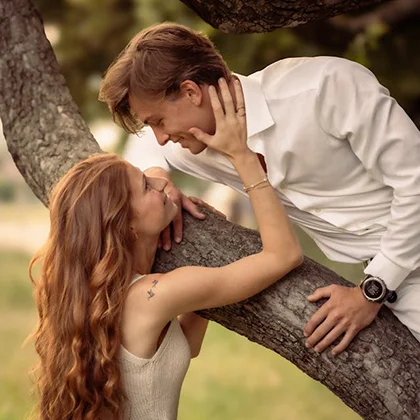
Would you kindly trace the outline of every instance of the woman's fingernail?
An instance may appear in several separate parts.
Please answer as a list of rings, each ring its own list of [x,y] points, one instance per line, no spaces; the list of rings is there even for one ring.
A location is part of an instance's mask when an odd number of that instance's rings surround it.
[[[181,242],[181,238],[179,237],[175,237],[175,241],[176,243],[180,243]]]

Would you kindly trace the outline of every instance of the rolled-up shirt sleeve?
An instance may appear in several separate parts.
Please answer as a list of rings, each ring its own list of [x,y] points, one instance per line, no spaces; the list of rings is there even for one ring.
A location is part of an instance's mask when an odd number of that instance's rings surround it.
[[[170,147],[170,145],[160,146],[157,141],[152,129],[149,127],[145,127],[141,132],[136,135],[130,135],[127,142],[123,155],[124,158],[133,165],[139,168],[143,171],[151,167],[160,167],[169,172],[171,168],[166,158],[166,152],[165,148]]]
[[[318,92],[317,103],[317,110],[322,128],[329,135],[334,137],[339,141],[347,141],[351,149],[372,177],[393,189],[393,197],[390,209],[390,216],[386,231],[381,239],[380,251],[371,261],[365,269],[365,273],[377,276],[383,279],[390,290],[394,290],[400,285],[410,272],[420,267],[420,132],[404,111],[369,70],[356,63],[345,60],[330,61],[324,70],[325,74]]]

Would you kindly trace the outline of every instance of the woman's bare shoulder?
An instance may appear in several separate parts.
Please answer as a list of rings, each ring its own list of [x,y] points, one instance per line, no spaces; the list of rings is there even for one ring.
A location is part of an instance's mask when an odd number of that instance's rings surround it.
[[[134,283],[130,287],[128,291],[125,304],[126,308],[138,311],[144,309],[142,308],[147,308],[147,303],[153,298],[155,294],[155,290],[159,282],[165,274],[159,273],[154,273],[145,275]]]
[[[164,311],[156,305],[151,304],[150,301],[154,295],[155,286],[160,280],[162,275],[158,273],[156,274],[149,274],[144,276],[131,285],[128,291],[123,310],[122,325],[122,343],[127,350],[139,357],[146,358],[150,358],[155,352],[158,341],[163,329],[168,321],[164,315]]]

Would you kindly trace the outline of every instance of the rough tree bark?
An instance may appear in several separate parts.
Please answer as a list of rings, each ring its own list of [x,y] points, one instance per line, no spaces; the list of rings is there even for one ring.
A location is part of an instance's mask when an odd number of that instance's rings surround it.
[[[201,312],[205,316],[285,357],[313,378],[325,385],[365,419],[396,420],[418,419],[420,411],[420,349],[418,343],[405,327],[385,307],[371,326],[359,334],[346,352],[334,359],[326,353],[318,355],[304,347],[303,326],[317,307],[307,303],[305,297],[316,288],[332,283],[349,284],[331,271],[306,258],[303,265],[273,286],[254,298],[238,304]],[[71,98],[43,30],[41,19],[29,0],[0,0],[0,116],[9,150],[24,178],[43,203],[48,205],[48,189],[73,164],[87,156],[100,150],[87,128]],[[174,247],[172,253],[159,253],[154,270],[164,272],[183,265],[219,266],[260,250],[261,244],[257,233],[232,224],[210,213],[207,221],[199,222],[185,216],[185,239],[182,245]]]
[[[89,130],[70,94],[51,47],[45,35],[42,20],[29,1],[13,0],[0,0],[0,114],[6,139],[11,140],[7,142],[9,150],[19,170],[32,190],[43,203],[47,203],[49,190],[59,177],[77,161],[92,153],[100,151],[99,147]]]
[[[321,0],[315,1],[305,0],[213,0],[180,0],[199,15],[204,21],[226,33],[237,33],[268,32],[283,27],[294,27],[305,23],[335,16],[350,11],[375,5],[386,0]]]

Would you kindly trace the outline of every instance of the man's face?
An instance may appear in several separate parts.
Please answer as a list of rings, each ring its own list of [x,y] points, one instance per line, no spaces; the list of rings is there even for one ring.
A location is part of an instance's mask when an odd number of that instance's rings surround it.
[[[163,146],[169,141],[180,144],[183,148],[187,148],[192,154],[200,154],[207,146],[195,138],[189,131],[190,128],[195,127],[200,129],[209,134],[213,134],[215,130],[215,121],[208,95],[207,86],[202,87],[195,84],[194,82],[186,81],[181,85],[181,89],[178,95],[158,101],[148,101],[142,100],[132,95],[129,99],[130,106],[140,120],[152,128],[159,144]]]

